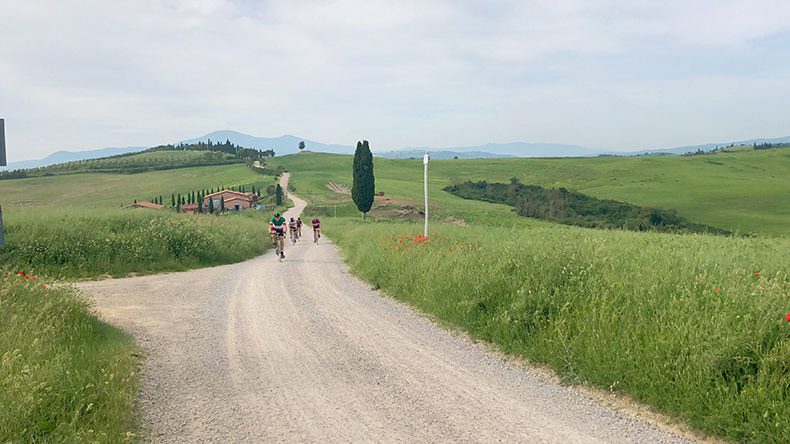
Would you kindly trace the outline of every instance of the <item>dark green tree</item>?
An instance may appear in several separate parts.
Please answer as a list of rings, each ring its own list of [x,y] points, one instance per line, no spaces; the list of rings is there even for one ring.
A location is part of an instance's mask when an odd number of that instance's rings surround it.
[[[175,198],[175,194],[171,194],[171,207],[175,207],[176,205]]]
[[[225,201],[224,196],[221,196],[220,203],[220,209],[221,211],[225,211]]]
[[[300,141],[299,145],[298,146],[299,150],[301,151],[305,149],[305,143],[304,141]]]
[[[369,147],[368,141],[357,142],[353,163],[353,175],[352,198],[357,207],[362,213],[363,220],[373,204],[375,192],[375,182],[373,168],[372,154]]]
[[[277,206],[281,206],[283,202],[283,194],[282,189],[279,183],[276,185],[275,196],[275,202]]]
[[[209,213],[213,213],[215,209],[214,207],[214,203],[213,198],[210,198],[209,201]]]

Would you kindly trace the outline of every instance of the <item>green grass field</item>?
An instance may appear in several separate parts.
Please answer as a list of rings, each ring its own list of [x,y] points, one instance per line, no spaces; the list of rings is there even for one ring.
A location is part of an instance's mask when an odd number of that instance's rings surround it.
[[[763,236],[790,236],[790,199],[785,198],[790,185],[790,149],[773,149],[761,151],[726,153],[702,156],[617,157],[545,159],[508,159],[432,160],[429,166],[429,192],[431,204],[437,207],[437,214],[459,216],[470,222],[480,221],[481,214],[492,223],[513,224],[518,219],[509,208],[481,205],[449,195],[441,189],[457,181],[477,181],[508,182],[510,178],[517,177],[525,184],[539,185],[548,188],[563,187],[602,199],[614,199],[642,206],[678,210],[678,214],[692,221],[736,232],[756,233]],[[303,153],[271,160],[271,164],[280,164],[298,173],[293,179],[298,191],[312,199],[317,204],[339,204],[338,196],[324,186],[329,180],[346,185],[351,185],[351,156]],[[423,166],[421,160],[396,160],[375,158],[376,189],[390,196],[409,199],[421,205],[423,194]]]
[[[53,286],[47,279],[34,279],[34,270],[26,269],[21,276],[15,269],[6,269],[4,277],[0,276],[0,356],[0,442],[91,442],[114,443],[132,440],[136,428],[133,411],[137,382],[135,371],[137,349],[127,334],[99,320],[92,314],[86,302],[71,287]]]
[[[372,217],[365,223],[348,199],[326,188],[327,181],[351,185],[351,157],[304,153],[277,160],[290,170],[298,192],[311,199],[311,210],[339,207],[339,218],[323,218],[325,233],[337,243],[355,274],[394,297],[407,302],[451,325],[536,363],[547,364],[568,382],[588,384],[627,394],[706,433],[742,441],[783,442],[790,440],[790,326],[784,316],[790,312],[790,279],[786,267],[790,245],[790,202],[782,196],[790,177],[790,151],[778,149],[754,152],[721,153],[709,156],[568,159],[438,160],[429,164],[432,213],[465,219],[469,227],[431,221],[430,239],[413,239],[422,232],[422,224],[391,217]],[[464,179],[506,182],[512,177],[546,187],[565,187],[603,198],[622,200],[640,205],[675,209],[687,219],[731,230],[758,233],[758,238],[625,232],[563,226],[517,216],[506,206],[456,198],[440,188]],[[422,205],[422,165],[421,161],[374,159],[377,189],[396,200]]]

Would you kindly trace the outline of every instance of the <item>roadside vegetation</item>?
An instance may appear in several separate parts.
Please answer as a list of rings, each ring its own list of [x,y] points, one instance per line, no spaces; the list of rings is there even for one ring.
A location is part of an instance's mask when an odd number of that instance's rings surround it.
[[[790,242],[704,235],[679,235],[586,229],[547,224],[526,229],[479,227],[432,224],[429,238],[422,237],[420,224],[396,222],[362,223],[356,218],[337,218],[322,224],[328,236],[338,244],[354,273],[389,294],[477,337],[497,344],[503,350],[549,366],[568,382],[588,384],[627,394],[705,432],[737,440],[786,443],[790,438],[790,323],[785,318],[790,311],[790,276],[785,268],[790,259]]]
[[[0,415],[0,442],[122,442],[132,440],[136,427],[133,413],[137,379],[135,372],[137,349],[127,334],[99,320],[92,314],[85,300],[78,296],[71,287],[59,285],[52,286],[49,280],[36,276],[35,269],[5,269],[0,290]]]

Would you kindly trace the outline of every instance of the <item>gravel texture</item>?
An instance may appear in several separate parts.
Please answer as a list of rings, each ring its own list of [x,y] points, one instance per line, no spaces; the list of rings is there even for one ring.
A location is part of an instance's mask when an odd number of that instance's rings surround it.
[[[561,385],[541,373],[510,362],[498,354],[443,329],[405,305],[372,291],[370,286],[350,275],[330,242],[323,237],[314,245],[308,223],[303,229],[304,239],[293,247],[288,241],[282,263],[271,253],[242,263],[185,272],[83,283],[80,289],[92,299],[101,317],[131,332],[147,352],[143,367],[140,399],[143,439],[158,442],[370,442],[684,442],[689,441],[656,424],[604,406],[592,396]],[[292,195],[296,205],[286,216],[299,214],[305,203]]]

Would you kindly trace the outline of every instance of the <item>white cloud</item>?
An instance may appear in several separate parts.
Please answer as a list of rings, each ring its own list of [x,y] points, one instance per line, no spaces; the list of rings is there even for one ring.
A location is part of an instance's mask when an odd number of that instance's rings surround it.
[[[768,110],[711,114],[711,105],[725,91],[730,104],[786,102],[788,90],[777,79],[788,79],[790,62],[776,58],[757,75],[720,67],[755,62],[751,41],[790,31],[790,5],[783,1],[554,1],[278,1],[58,1],[4,2],[0,9],[4,25],[0,35],[0,113],[7,119],[10,160],[40,157],[51,151],[117,145],[154,145],[229,127],[258,135],[297,134],[317,140],[347,144],[366,136],[380,147],[396,148],[402,145],[451,145],[513,140],[565,142],[604,147],[633,148],[712,140],[724,137],[779,136],[785,129]],[[717,72],[694,59],[717,60]],[[787,55],[788,48],[778,47],[765,56]]]

